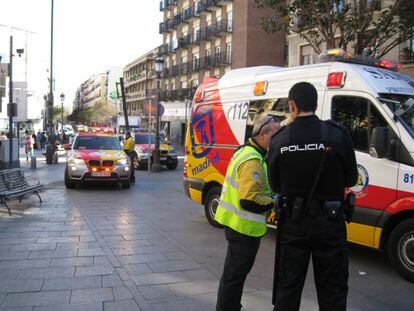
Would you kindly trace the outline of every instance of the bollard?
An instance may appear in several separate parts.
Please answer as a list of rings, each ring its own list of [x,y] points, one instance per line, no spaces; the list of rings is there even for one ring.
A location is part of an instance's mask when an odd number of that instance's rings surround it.
[[[49,145],[46,145],[46,163],[49,164],[53,164],[53,156],[54,150],[52,145],[51,144],[47,144]]]
[[[36,169],[37,167],[37,160],[35,156],[32,156],[31,159],[31,169]]]

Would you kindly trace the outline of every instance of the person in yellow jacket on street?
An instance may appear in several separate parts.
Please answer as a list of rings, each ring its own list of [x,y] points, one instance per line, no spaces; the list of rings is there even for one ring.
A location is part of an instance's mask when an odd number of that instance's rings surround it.
[[[135,143],[134,139],[131,135],[131,131],[127,131],[125,136],[125,140],[123,142],[123,149],[130,159],[131,165],[131,182],[135,182],[135,174],[134,161],[136,156],[135,147]]]
[[[252,136],[247,143],[238,148],[235,152],[228,167],[223,187],[219,205],[214,219],[225,227],[225,235],[228,242],[228,248],[218,292],[216,311],[241,311],[241,299],[245,280],[253,265],[260,243],[260,239],[266,232],[266,214],[273,206],[272,194],[269,185],[265,158],[271,137],[279,130],[280,124],[275,117],[263,114],[259,114],[254,120]]]

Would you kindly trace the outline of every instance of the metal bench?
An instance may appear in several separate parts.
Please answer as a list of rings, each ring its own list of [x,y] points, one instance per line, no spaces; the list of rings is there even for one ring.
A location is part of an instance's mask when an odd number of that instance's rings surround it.
[[[39,198],[39,199],[42,204],[42,200],[38,192],[43,189],[44,185],[40,184],[39,180],[32,178],[26,179],[23,173],[20,169],[9,169],[5,170],[0,170],[0,205],[5,206],[7,209],[10,216],[11,214],[7,201],[7,200],[11,198],[18,197],[21,203],[23,196],[30,194],[36,194]],[[29,181],[35,184],[29,185],[28,181]]]

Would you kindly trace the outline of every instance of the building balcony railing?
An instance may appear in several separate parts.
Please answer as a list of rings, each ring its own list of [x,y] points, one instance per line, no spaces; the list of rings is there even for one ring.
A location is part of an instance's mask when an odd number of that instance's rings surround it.
[[[217,53],[209,55],[204,57],[202,67],[205,69],[216,67],[231,65],[232,61],[232,53],[230,52],[224,52],[222,53]]]
[[[233,28],[231,20],[223,20],[218,22],[214,25],[215,35],[220,35],[226,33],[232,33]]]
[[[213,8],[217,8],[220,7],[219,0],[204,0],[203,2],[203,6],[204,10],[208,10],[207,11]]]
[[[173,25],[172,26],[173,22],[173,21],[169,19],[165,20],[165,22],[163,28],[163,32],[169,32],[171,29]]]
[[[173,27],[173,29],[177,29],[178,25],[182,22],[182,14],[180,13],[178,14],[176,14],[173,19],[172,29]]]
[[[201,40],[208,41],[208,40],[212,40],[214,36],[215,32],[215,28],[212,26],[206,26],[205,28],[201,29],[200,33],[201,35]]]
[[[190,72],[191,71],[190,68],[190,64],[189,62],[185,62],[181,64],[181,68],[180,73],[182,74],[186,74]]]
[[[405,46],[400,49],[399,60],[400,63],[405,64],[414,63],[414,49],[412,49],[406,46]]]
[[[163,101],[183,101],[187,99],[192,99],[194,96],[196,89],[196,87],[192,87],[190,88],[182,88],[173,90],[161,91],[160,92],[160,100]]]

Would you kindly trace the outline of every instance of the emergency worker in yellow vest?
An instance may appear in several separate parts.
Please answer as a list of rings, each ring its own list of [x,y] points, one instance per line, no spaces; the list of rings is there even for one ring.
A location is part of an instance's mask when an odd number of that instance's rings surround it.
[[[228,242],[227,256],[225,260],[223,273],[220,282],[216,307],[216,311],[241,311],[241,299],[245,280],[253,265],[260,243],[260,239],[266,232],[266,212],[273,207],[273,202],[267,174],[267,167],[265,158],[271,137],[281,127],[277,119],[268,115],[262,114],[257,116],[254,122],[252,136],[247,142],[236,150],[228,167],[223,187],[219,205],[214,219],[225,227],[225,235]]]

